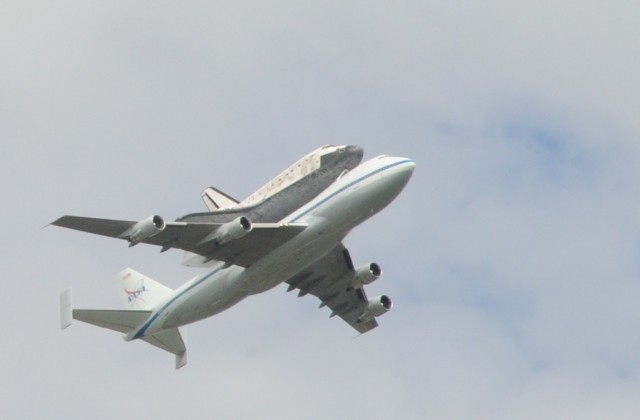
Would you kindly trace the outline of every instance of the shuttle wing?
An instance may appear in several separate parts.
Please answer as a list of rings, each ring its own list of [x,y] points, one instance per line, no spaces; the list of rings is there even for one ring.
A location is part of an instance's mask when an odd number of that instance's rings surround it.
[[[161,246],[163,251],[173,248],[185,250],[202,256],[208,259],[222,261],[232,264],[247,267],[288,241],[306,228],[306,224],[253,223],[252,230],[241,237],[225,242],[217,241],[216,232],[225,224],[213,223],[196,223],[174,222],[165,224],[163,229],[158,233],[140,240],[139,242],[154,245]],[[128,239],[128,233],[140,222],[103,219],[73,216],[63,216],[52,223],[53,225],[105,236],[122,239]]]
[[[299,288],[299,298],[309,293],[319,298],[321,302],[320,307],[328,306],[332,311],[331,316],[339,316],[360,333],[364,333],[378,326],[377,321],[373,319],[360,323],[359,318],[367,308],[368,300],[363,287],[353,289],[351,286],[355,271],[349,252],[343,245],[339,244],[329,253],[303,271],[286,281],[289,285],[288,292]]]

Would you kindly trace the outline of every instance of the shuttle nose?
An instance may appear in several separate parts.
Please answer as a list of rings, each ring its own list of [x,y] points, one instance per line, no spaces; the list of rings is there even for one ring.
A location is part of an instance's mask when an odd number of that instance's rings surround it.
[[[358,161],[359,161],[363,158],[364,152],[363,148],[355,145],[346,145],[348,146],[344,146],[344,152],[355,157],[357,157]]]

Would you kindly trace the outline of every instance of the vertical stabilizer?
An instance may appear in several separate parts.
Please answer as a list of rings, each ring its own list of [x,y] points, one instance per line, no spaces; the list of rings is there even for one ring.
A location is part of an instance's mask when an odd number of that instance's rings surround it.
[[[70,288],[60,295],[60,326],[62,330],[70,326],[72,322],[72,292]]]
[[[209,187],[202,192],[201,196],[205,204],[210,211],[215,211],[228,208],[234,208],[239,204],[238,201],[228,195],[213,187]]]
[[[121,301],[126,309],[135,310],[150,310],[163,301],[173,293],[173,290],[134,270],[130,268],[126,268],[116,276],[115,281]]]
[[[186,351],[184,352],[176,355],[175,364],[175,369],[179,369],[183,367],[187,364],[188,360],[187,359],[187,353]]]

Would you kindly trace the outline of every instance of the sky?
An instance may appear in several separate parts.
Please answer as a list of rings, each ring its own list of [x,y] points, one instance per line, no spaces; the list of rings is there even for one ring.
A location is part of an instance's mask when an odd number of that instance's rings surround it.
[[[0,418],[218,418],[589,419],[636,419],[640,413],[640,146],[640,5],[626,1],[332,1],[308,3],[286,0],[254,1],[2,1],[0,5],[0,210],[4,223],[1,241],[3,344],[0,372]],[[143,343],[126,343],[114,332],[80,323],[59,331],[59,293],[72,286],[76,307],[119,309],[111,278],[127,266],[174,288],[200,272],[180,265],[181,253],[140,246],[129,249],[123,242],[44,225],[65,214],[136,220],[158,213],[168,220],[205,208],[198,194],[212,185],[241,200],[307,152],[328,143],[362,145],[367,159],[382,154],[410,157],[418,164],[411,182],[394,203],[351,233],[345,241],[357,265],[376,261],[385,275],[367,288],[369,295],[389,294],[395,309],[379,319],[380,328],[360,337],[309,296],[299,299],[282,286],[244,301],[224,313],[188,327],[189,365],[176,372],[173,356]]]

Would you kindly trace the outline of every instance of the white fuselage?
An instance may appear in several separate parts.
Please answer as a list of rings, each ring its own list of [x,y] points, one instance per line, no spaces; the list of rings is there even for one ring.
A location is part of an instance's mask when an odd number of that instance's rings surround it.
[[[161,331],[191,323],[216,314],[234,305],[248,296],[266,291],[287,280],[329,252],[355,227],[391,203],[403,189],[411,177],[415,164],[409,159],[385,156],[380,156],[366,162],[343,175],[315,198],[283,219],[281,223],[306,223],[307,228],[288,242],[274,250],[256,263],[247,268],[221,263],[215,264],[206,272],[197,276],[180,287],[167,299],[156,307],[151,315],[143,324],[125,336],[127,340],[135,339],[155,334]]]

